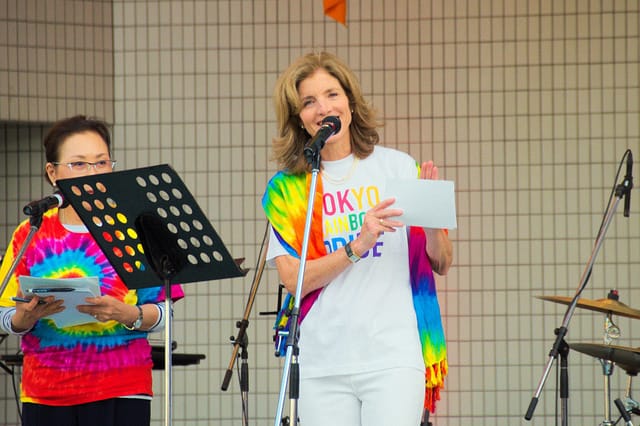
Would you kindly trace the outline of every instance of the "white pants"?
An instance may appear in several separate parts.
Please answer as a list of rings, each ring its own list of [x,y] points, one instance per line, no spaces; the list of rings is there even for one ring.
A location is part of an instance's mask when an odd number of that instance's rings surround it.
[[[420,426],[423,410],[425,383],[424,371],[413,368],[394,368],[369,373],[301,379],[298,406],[301,426]]]

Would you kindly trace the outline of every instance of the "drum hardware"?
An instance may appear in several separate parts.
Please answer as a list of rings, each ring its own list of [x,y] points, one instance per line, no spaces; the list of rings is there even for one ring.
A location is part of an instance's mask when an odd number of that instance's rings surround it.
[[[631,388],[632,378],[637,375],[640,370],[640,348],[630,348],[613,344],[620,338],[621,334],[620,328],[614,322],[612,316],[614,314],[640,320],[640,311],[632,308],[619,301],[619,296],[617,290],[611,290],[607,298],[594,300],[581,298],[576,302],[576,307],[599,312],[605,313],[603,344],[587,343],[578,343],[569,345],[571,349],[597,358],[602,367],[604,382],[604,409],[605,419],[599,426],[614,426],[620,419],[612,421],[610,378],[616,365],[625,371],[629,377],[623,403],[621,399],[615,399],[615,404],[627,426],[633,426],[629,414],[640,415],[640,404],[631,397]],[[560,296],[535,296],[540,299],[568,305],[572,303],[572,298]]]
[[[608,360],[598,359],[601,364],[603,372],[604,384],[604,410],[605,420],[599,426],[611,426],[615,424],[612,420],[611,411],[611,407],[610,403],[611,399],[611,391],[610,378],[613,372],[614,366],[613,362]]]
[[[621,368],[626,371],[628,377],[627,380],[627,385],[625,391],[625,395],[623,399],[623,405],[627,413],[630,413],[636,415],[640,415],[640,404],[638,401],[634,400],[631,394],[632,384],[633,377],[636,377],[640,368],[640,366],[629,366],[622,364],[618,363],[617,365]]]
[[[631,396],[631,390],[632,378],[637,375],[640,368],[640,348],[631,348],[620,346],[604,344],[584,343],[577,343],[569,346],[574,350],[591,356],[597,358],[603,367],[603,371],[605,387],[604,401],[605,407],[605,421],[600,425],[605,426],[616,424],[611,419],[611,408],[610,403],[611,399],[610,384],[609,378],[612,373],[614,364],[626,371],[628,378],[626,393],[623,406],[627,414],[631,413],[635,414],[640,413],[640,408],[637,401],[633,400]],[[620,405],[616,402],[616,405],[620,411]]]
[[[616,299],[618,291],[612,290],[613,294],[609,297],[602,299],[593,300],[582,298],[578,300],[576,307],[606,313],[610,313],[631,318],[640,319],[640,311],[632,308],[621,302]],[[556,296],[536,296],[537,298],[548,301],[569,305],[572,301],[572,297]]]
[[[636,415],[640,415],[640,403],[632,398],[631,393],[631,389],[632,379],[635,375],[628,374],[627,388],[626,389],[623,404],[624,407],[627,412]]]
[[[556,337],[548,356],[547,362],[539,381],[537,387],[524,416],[524,420],[531,420],[553,363],[557,360],[559,355],[558,351],[568,333],[570,323],[577,306],[589,308],[580,303],[581,294],[585,289],[593,271],[595,260],[621,198],[625,198],[624,216],[628,217],[630,195],[633,184],[631,175],[632,155],[631,150],[627,149],[618,167],[615,179],[615,183],[608,200],[608,206],[603,217],[587,264],[581,276],[575,295],[571,298],[566,298],[568,306],[563,318],[561,326],[555,329]],[[566,426],[568,422],[567,413],[568,385],[566,392],[567,398],[563,396],[562,377],[560,383],[560,400],[562,425]],[[621,184],[617,182],[625,158],[627,165],[627,174]],[[640,311],[626,313],[633,314],[636,318],[640,318]],[[607,313],[613,309],[606,309]],[[601,306],[596,309],[601,311]],[[607,301],[603,302],[612,303]]]
[[[631,418],[626,408],[620,399],[619,398],[614,401],[621,415],[621,419],[624,420],[626,426],[633,426],[633,423],[631,422]]]
[[[591,356],[600,359],[612,361],[618,365],[631,375],[636,375],[640,367],[640,348],[633,348],[621,346],[590,343],[577,343],[569,345],[571,348],[577,351]]]
[[[612,344],[616,340],[620,338],[621,334],[620,329],[613,321],[609,312],[606,317],[605,321],[604,330],[604,343],[608,345]]]

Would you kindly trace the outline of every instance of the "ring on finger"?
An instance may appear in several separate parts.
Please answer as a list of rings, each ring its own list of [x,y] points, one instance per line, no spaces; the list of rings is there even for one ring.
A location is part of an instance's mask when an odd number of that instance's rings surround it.
[[[380,218],[379,221],[380,225],[383,225],[384,227],[384,219]]]

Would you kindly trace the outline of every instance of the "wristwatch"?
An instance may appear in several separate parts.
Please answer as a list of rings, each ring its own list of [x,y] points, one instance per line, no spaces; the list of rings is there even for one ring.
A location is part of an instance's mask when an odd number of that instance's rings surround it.
[[[125,324],[122,325],[129,330],[137,330],[142,326],[143,320],[143,311],[141,307],[142,306],[136,305],[136,307],[138,310],[138,316],[131,326],[128,326]]]
[[[354,253],[351,247],[351,242],[348,242],[344,247],[346,253],[349,259],[352,263],[356,263],[361,260],[361,257]]]

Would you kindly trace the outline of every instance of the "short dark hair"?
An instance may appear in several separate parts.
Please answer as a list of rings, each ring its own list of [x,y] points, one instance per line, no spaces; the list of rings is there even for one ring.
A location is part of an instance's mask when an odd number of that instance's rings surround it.
[[[44,139],[43,146],[44,144],[46,162],[54,163],[59,161],[59,153],[62,143],[69,137],[76,134],[91,131],[96,133],[102,138],[106,145],[110,155],[111,153],[111,139],[108,124],[102,120],[82,115],[75,116],[59,120],[49,129]],[[45,170],[45,179],[49,182],[49,178]]]
[[[95,132],[103,139],[107,146],[109,153],[111,152],[111,139],[109,129],[107,123],[101,120],[95,118],[91,118],[83,115],[77,115],[72,117],[66,118],[56,122],[48,131],[44,139],[45,156],[47,162],[57,162],[59,159],[59,150],[61,145],[68,137],[78,133],[89,131]]]

